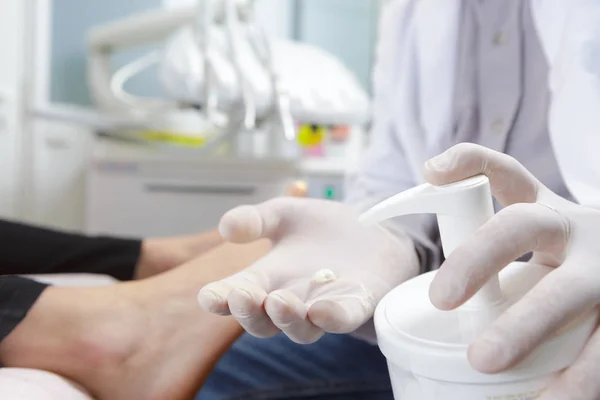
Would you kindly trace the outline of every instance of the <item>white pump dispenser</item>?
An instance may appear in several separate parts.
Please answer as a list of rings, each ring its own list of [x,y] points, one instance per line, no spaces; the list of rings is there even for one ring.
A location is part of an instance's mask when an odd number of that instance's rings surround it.
[[[376,206],[361,216],[361,222],[380,222],[387,219],[403,215],[428,213],[437,214],[439,228],[444,255],[448,256],[465,240],[494,215],[494,210],[488,177],[482,176],[477,176],[457,183],[441,187],[426,185],[419,186],[392,197]],[[488,308],[504,301],[497,276],[494,276],[482,290],[467,303],[474,308]]]
[[[499,399],[527,400],[536,398],[557,374],[572,363],[580,352],[596,326],[597,314],[591,314],[584,316],[558,333],[540,347],[528,358],[512,370],[496,375],[486,375],[473,370],[467,359],[467,349],[470,342],[508,307],[516,302],[550,271],[546,267],[513,263],[500,274],[493,277],[464,305],[453,311],[440,311],[431,304],[428,296],[429,286],[436,272],[424,274],[401,285],[389,293],[378,305],[374,318],[379,346],[388,361],[395,398],[401,400],[475,400]],[[377,205],[362,215],[361,220],[365,225],[404,215],[422,213],[436,213],[444,254],[447,256],[495,214],[488,177],[478,176],[445,186],[422,185],[392,197]]]

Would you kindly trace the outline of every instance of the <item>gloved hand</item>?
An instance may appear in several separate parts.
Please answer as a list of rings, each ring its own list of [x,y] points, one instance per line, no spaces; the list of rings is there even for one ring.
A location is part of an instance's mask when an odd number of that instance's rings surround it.
[[[427,162],[425,170],[426,179],[433,184],[445,184],[483,173],[489,177],[493,194],[506,207],[487,223],[469,240],[454,251],[442,266],[430,288],[430,297],[433,304],[442,309],[452,309],[462,304],[480,288],[484,282],[511,262],[530,251],[534,252],[532,262],[557,268],[549,274],[520,301],[508,310],[469,347],[469,359],[474,368],[486,373],[497,373],[513,366],[529,354],[556,330],[583,313],[600,305],[600,211],[577,205],[558,196],[543,185],[513,158],[476,145],[462,144]],[[583,400],[595,400],[600,398],[600,380],[596,377],[600,366],[600,329],[593,336],[579,358],[549,389],[540,399]]]
[[[208,285],[201,290],[198,297],[200,304],[207,310],[214,313],[234,316],[247,332],[259,337],[270,337],[282,331],[295,341],[301,343],[312,343],[325,333],[351,333],[371,318],[378,302],[389,290],[418,273],[419,262],[412,240],[405,235],[391,233],[381,226],[365,228],[358,223],[358,214],[350,206],[325,200],[286,198],[280,198],[255,206],[242,206],[231,211],[222,218],[219,229],[224,238],[235,243],[248,243],[264,237],[273,241],[273,248],[269,254],[247,269],[225,280]]]

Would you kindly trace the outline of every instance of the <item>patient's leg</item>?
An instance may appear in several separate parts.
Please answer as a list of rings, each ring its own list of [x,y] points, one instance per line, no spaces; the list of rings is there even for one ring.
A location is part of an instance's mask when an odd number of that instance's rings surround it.
[[[242,332],[235,320],[210,315],[201,310],[196,299],[198,290],[207,283],[230,275],[249,265],[268,251],[270,244],[265,241],[243,246],[226,244],[181,267],[151,279],[98,288],[49,288],[44,292],[23,322],[0,344],[0,359],[6,366],[42,369],[64,376],[80,384],[101,400],[175,400],[192,398],[217,359]]]

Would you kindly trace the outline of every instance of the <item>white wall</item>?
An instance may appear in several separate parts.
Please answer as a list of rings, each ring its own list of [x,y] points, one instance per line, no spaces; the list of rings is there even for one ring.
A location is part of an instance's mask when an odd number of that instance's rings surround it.
[[[14,217],[17,211],[18,188],[17,183],[19,176],[19,135],[22,128],[22,122],[19,116],[23,113],[22,105],[23,101],[21,88],[23,83],[22,78],[24,35],[24,26],[25,5],[28,1],[18,0],[1,0],[0,5],[0,52],[2,58],[0,65],[0,216],[7,217]]]
[[[298,6],[299,12],[297,30],[298,39],[304,42],[315,45],[324,49],[336,56],[349,68],[355,73],[365,89],[370,90],[371,86],[371,77],[379,16],[380,3],[373,0],[298,0]]]
[[[162,0],[37,0],[44,3],[50,3],[50,7],[47,13],[48,21],[44,34],[49,42],[44,46],[50,49],[48,53],[51,59],[47,68],[50,75],[49,96],[45,99],[55,102],[92,106],[93,102],[87,86],[87,54],[86,35],[88,30],[92,27],[142,12],[161,7]],[[127,89],[138,95],[147,96],[160,96],[162,93],[153,68],[131,80],[127,85]],[[126,64],[149,51],[158,47],[158,42],[155,46],[151,45],[115,54],[110,61],[114,69]],[[37,64],[40,69],[42,64]]]

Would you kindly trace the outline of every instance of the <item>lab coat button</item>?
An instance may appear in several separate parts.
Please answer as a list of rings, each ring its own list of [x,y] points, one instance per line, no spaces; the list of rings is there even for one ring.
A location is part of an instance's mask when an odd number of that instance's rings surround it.
[[[493,44],[496,46],[500,46],[506,44],[507,40],[507,35],[503,32],[499,32],[495,34],[493,38]]]
[[[492,122],[491,127],[492,132],[497,134],[502,132],[504,128],[504,123],[502,119],[498,118]]]

